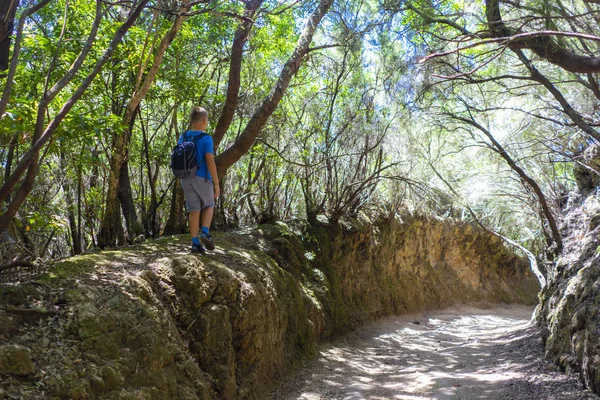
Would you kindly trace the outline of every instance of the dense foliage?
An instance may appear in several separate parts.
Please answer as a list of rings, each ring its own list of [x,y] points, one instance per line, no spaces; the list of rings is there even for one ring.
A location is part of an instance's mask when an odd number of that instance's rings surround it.
[[[3,94],[0,104],[0,199],[2,203],[0,256],[4,262],[16,258],[61,258],[93,247],[131,242],[140,235],[151,236],[185,231],[185,212],[179,185],[169,171],[169,152],[186,127],[188,110],[195,104],[208,108],[223,190],[218,205],[216,222],[223,227],[257,222],[266,218],[313,218],[322,213],[333,219],[364,210],[429,212],[442,217],[476,221],[538,253],[548,246],[555,252],[562,244],[555,222],[568,190],[573,189],[573,166],[586,164],[581,155],[588,145],[600,139],[598,131],[600,88],[597,82],[600,6],[592,1],[556,2],[426,1],[327,0],[165,1],[11,0],[0,5],[0,63]]]

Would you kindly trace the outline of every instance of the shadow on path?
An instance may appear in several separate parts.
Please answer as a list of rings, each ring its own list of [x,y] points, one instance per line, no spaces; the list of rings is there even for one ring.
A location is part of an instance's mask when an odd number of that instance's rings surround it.
[[[575,400],[599,398],[583,389],[576,377],[560,373],[543,359],[541,341],[537,329],[530,322],[532,307],[506,306],[501,308],[483,310],[470,307],[462,307],[417,315],[385,318],[355,332],[334,345],[321,350],[317,359],[284,381],[269,397],[274,400],[299,399],[303,400],[332,399],[354,400],[365,399],[545,399]]]

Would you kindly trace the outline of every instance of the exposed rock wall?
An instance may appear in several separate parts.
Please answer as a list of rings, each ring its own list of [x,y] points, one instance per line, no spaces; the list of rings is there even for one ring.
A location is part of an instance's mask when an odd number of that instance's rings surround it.
[[[304,223],[262,225],[244,232],[215,234],[218,249],[209,256],[187,255],[187,238],[166,238],[122,250],[82,256],[56,265],[50,273],[34,282],[0,289],[0,304],[14,308],[0,315],[0,339],[11,344],[11,349],[0,346],[0,355],[19,353],[24,358],[30,357],[36,371],[10,371],[16,361],[0,357],[0,376],[10,376],[0,384],[0,398],[20,391],[26,398],[179,399],[258,399],[275,380],[315,350],[318,343],[383,315],[438,308],[460,302],[506,302],[535,303],[538,286],[526,263],[503,246],[496,238],[469,225],[454,225],[422,217],[373,221],[349,219],[335,225],[310,226]],[[35,313],[15,311],[25,307],[37,307]]]
[[[598,185],[598,177],[593,176],[588,170],[578,169],[577,175],[581,193],[573,193],[570,203],[562,222],[561,231],[563,235],[564,249],[560,257],[550,271],[549,283],[540,296],[541,301],[537,311],[538,324],[543,328],[546,356],[564,369],[572,369],[580,373],[581,378],[587,387],[600,395],[600,200],[593,189]],[[597,157],[593,167],[598,165]]]

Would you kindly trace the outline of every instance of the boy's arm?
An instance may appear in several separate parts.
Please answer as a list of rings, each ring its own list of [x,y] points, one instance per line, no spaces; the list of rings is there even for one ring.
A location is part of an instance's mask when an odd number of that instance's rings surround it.
[[[212,153],[205,153],[205,158],[207,167],[210,174],[212,178],[214,187],[214,197],[215,199],[219,197],[220,193],[219,179],[217,174],[216,163],[215,165],[214,157]]]

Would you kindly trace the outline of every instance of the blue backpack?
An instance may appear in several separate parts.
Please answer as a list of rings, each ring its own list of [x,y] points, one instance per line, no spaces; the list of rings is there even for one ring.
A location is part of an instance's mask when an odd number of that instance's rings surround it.
[[[184,140],[176,145],[173,150],[171,156],[171,168],[175,177],[181,179],[190,176],[194,176],[198,169],[198,164],[196,154],[196,146],[195,141],[203,137],[206,133],[199,136],[193,141],[188,141],[187,131],[184,135]]]

